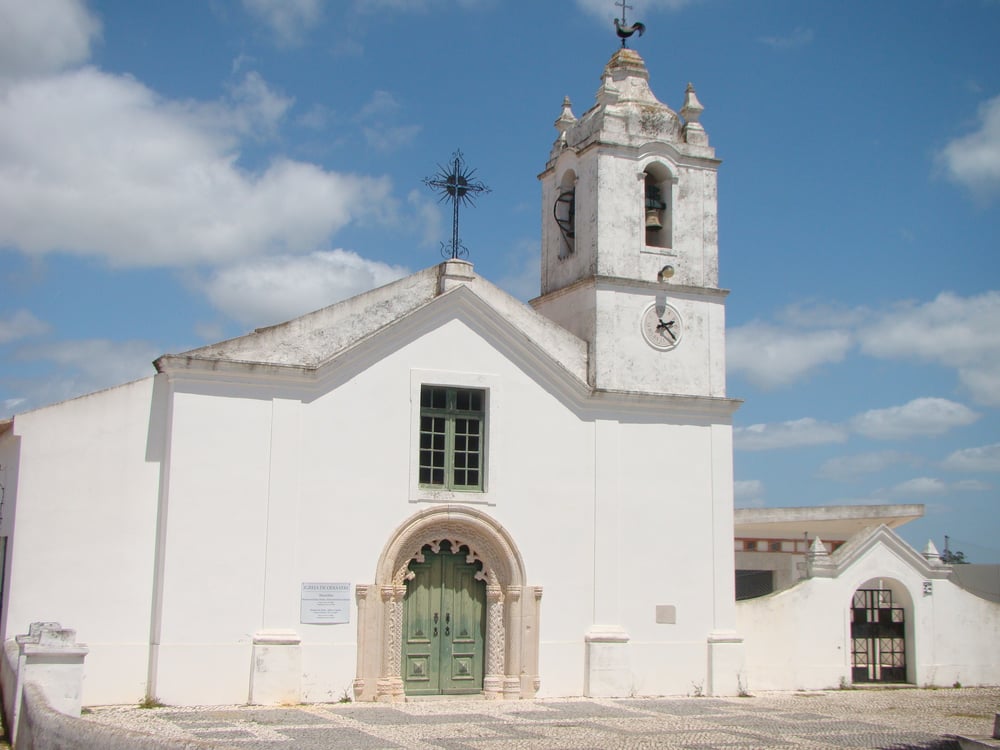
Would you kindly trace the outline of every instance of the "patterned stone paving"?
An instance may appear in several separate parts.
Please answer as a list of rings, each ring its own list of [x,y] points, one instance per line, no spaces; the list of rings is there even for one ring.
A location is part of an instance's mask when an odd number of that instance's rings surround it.
[[[855,690],[800,693],[766,693],[747,698],[685,698],[596,700],[568,699],[515,702],[455,701],[424,701],[387,706],[383,704],[316,704],[275,708],[241,706],[140,709],[133,707],[99,707],[88,710],[85,719],[165,736],[206,741],[237,750],[382,750],[392,748],[411,750],[657,750],[742,750],[864,748],[883,750],[958,750],[958,745],[946,735],[983,735],[992,731],[994,713],[1000,710],[1000,688]]]

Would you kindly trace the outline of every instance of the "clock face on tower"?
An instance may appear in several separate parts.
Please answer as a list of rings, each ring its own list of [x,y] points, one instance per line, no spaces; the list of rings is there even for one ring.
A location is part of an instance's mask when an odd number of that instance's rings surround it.
[[[677,310],[668,304],[654,304],[649,306],[643,315],[641,323],[642,334],[647,342],[656,349],[663,351],[671,350],[679,344],[683,334],[683,322]]]

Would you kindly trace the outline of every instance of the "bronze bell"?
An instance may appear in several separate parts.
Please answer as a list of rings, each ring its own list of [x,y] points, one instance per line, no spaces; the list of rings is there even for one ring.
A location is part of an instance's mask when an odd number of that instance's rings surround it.
[[[645,225],[647,230],[652,231],[660,231],[662,228],[661,211],[666,208],[666,204],[662,200],[661,190],[655,185],[647,182],[645,190]]]
[[[659,231],[662,229],[662,225],[660,217],[660,209],[653,206],[647,206],[645,224],[646,229],[652,231]]]

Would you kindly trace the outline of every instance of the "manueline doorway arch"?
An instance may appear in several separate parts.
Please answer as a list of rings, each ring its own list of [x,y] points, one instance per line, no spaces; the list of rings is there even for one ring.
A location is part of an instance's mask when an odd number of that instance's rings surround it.
[[[419,557],[425,544],[435,548],[447,539],[453,549],[468,547],[469,559],[481,562],[486,584],[486,647],[483,693],[487,699],[517,699],[534,697],[539,687],[538,664],[538,642],[541,587],[527,585],[523,560],[510,534],[495,519],[478,509],[456,504],[446,504],[424,510],[410,517],[392,533],[378,560],[375,583],[355,586],[358,611],[357,670],[353,688],[356,701],[399,701],[406,700],[401,672],[403,603],[410,574],[409,563]]]

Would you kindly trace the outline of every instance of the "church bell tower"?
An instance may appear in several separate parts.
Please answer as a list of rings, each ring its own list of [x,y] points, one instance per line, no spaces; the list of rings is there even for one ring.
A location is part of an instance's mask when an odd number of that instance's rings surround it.
[[[724,300],[727,292],[718,288],[717,206],[716,177],[719,164],[700,119],[703,108],[689,83],[679,114],[658,100],[651,91],[645,62],[636,51],[624,47],[616,51],[605,68],[594,106],[577,119],[567,98],[554,125],[559,132],[540,180],[542,184],[542,228],[541,296],[531,302],[536,309],[590,343],[590,384],[597,389],[718,397],[725,397]]]

